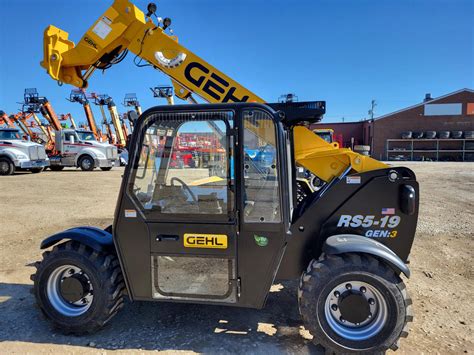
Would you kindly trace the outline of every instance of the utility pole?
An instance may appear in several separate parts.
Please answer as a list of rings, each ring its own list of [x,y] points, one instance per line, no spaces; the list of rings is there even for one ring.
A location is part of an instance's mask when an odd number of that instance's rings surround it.
[[[369,115],[371,120],[375,119],[374,118],[375,112],[375,108],[377,105],[376,101],[373,99],[371,102],[371,107],[369,111],[368,112]]]
[[[370,117],[369,136],[368,138],[370,143],[370,154],[373,155],[374,143],[375,127],[374,118],[375,112],[375,108],[377,104],[374,98],[371,102],[371,107],[368,113]]]

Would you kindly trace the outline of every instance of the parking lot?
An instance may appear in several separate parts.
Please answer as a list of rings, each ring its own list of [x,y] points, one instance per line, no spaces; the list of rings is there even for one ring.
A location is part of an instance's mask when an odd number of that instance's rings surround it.
[[[274,285],[265,309],[258,310],[166,303],[129,302],[105,329],[94,335],[81,337],[64,336],[54,331],[41,315],[30,292],[32,285],[29,276],[35,269],[30,265],[41,258],[39,243],[44,237],[69,227],[87,225],[104,227],[111,224],[123,169],[114,169],[109,172],[96,171],[87,172],[72,169],[59,172],[48,171],[40,174],[20,173],[0,179],[0,209],[2,213],[0,228],[2,243],[0,250],[0,353],[50,352],[61,353],[93,353],[116,350],[126,353],[133,351],[172,351],[218,353],[232,352],[245,353],[316,353],[320,350],[314,346],[298,315],[295,281]],[[415,318],[408,338],[401,341],[401,348],[397,353],[457,353],[474,352],[472,296],[474,292],[473,242],[474,232],[474,165],[470,163],[406,163],[417,175],[421,188],[421,207],[419,224],[411,258],[412,278],[407,281],[409,291],[414,301]]]

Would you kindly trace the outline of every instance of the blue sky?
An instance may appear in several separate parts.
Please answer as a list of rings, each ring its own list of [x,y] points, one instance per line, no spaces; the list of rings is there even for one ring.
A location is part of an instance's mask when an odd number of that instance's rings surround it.
[[[376,116],[384,114],[420,102],[427,91],[436,97],[465,87],[474,88],[474,0],[301,0],[297,1],[279,0],[157,0],[158,16],[173,18],[173,28],[181,43],[267,101],[276,101],[281,94],[294,91],[301,100],[327,100],[326,122],[335,122],[357,120],[366,117],[372,99],[377,100]],[[82,35],[113,1],[109,0],[66,1],[62,0],[0,0],[2,19],[0,23],[0,109],[12,113],[17,111],[25,88],[34,87],[51,101],[57,113],[72,113],[77,121],[84,120],[82,106],[65,101],[73,87],[67,86],[59,87],[40,66],[43,30],[50,23],[70,33],[70,38],[77,43]],[[153,98],[149,87],[169,83],[169,79],[159,72],[150,68],[137,68],[132,64],[133,55],[129,55],[125,61],[104,73],[96,72],[90,82],[90,92],[107,93],[114,98],[120,112],[127,111],[121,104],[126,93],[136,92],[144,109],[164,102]],[[144,10],[148,1],[136,0],[135,4]],[[100,116],[99,108],[93,107],[96,119]]]

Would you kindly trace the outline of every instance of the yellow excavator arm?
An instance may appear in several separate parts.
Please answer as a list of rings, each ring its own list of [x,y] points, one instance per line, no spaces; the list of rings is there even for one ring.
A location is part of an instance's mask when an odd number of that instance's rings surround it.
[[[50,25],[44,32],[44,58],[41,64],[53,79],[82,88],[87,87],[87,80],[96,69],[102,70],[120,62],[129,51],[135,54],[135,64],[139,66],[151,65],[160,70],[171,78],[177,98],[193,101],[191,95],[195,93],[210,103],[243,102],[251,102],[266,103],[264,100],[235,81],[180,44],[176,36],[165,33],[171,22],[167,17],[157,25],[151,20],[157,7],[150,4],[146,15],[128,0],[115,0],[113,4],[88,30],[77,45],[68,39],[68,33]],[[324,180],[329,181],[346,170],[349,165],[357,172],[386,168],[385,164],[371,158],[357,154],[348,149],[339,149],[333,144],[329,144],[304,127],[296,127],[294,133],[296,162]]]

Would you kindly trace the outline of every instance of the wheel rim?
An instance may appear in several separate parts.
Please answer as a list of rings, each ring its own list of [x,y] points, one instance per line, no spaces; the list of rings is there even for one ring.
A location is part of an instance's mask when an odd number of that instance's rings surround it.
[[[84,314],[91,306],[93,299],[93,289],[92,284],[87,274],[79,267],[71,265],[62,265],[54,270],[50,275],[47,282],[47,295],[50,302],[54,309],[63,315],[70,317],[75,317]],[[77,291],[74,296],[67,294],[62,286],[64,282],[70,283],[77,287],[78,281],[82,287],[82,294],[77,295]]]
[[[82,163],[82,167],[87,170],[90,169],[92,164],[90,160],[86,158],[87,159],[83,159]]]
[[[330,328],[338,335],[346,339],[356,341],[362,341],[372,337],[379,333],[386,323],[388,316],[388,311],[386,301],[380,292],[373,286],[367,283],[358,281],[348,281],[338,285],[331,290],[326,299],[325,306],[325,317]],[[354,310],[354,305],[360,306]]]
[[[1,161],[0,164],[0,172],[5,173],[7,173],[9,170],[9,163],[5,161]]]

